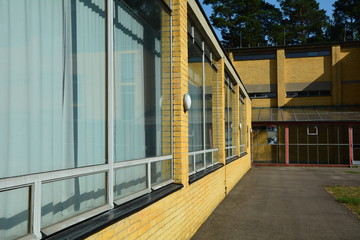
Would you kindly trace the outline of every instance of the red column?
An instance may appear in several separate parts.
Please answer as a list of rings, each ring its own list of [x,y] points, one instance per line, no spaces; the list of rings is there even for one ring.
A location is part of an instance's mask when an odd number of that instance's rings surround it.
[[[353,165],[353,128],[350,124],[348,128],[349,136],[349,159],[350,157],[349,161],[350,165]]]
[[[285,125],[285,161],[286,165],[289,165],[289,129],[288,125]]]

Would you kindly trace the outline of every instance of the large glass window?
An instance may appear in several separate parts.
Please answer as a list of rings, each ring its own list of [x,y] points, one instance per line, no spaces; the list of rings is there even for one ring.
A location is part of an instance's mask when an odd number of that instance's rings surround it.
[[[252,127],[253,131],[253,147],[252,151],[253,157],[253,161],[256,163],[285,164],[285,127],[281,125],[256,125]]]
[[[43,228],[47,227],[68,218],[90,210],[96,207],[104,205],[106,201],[105,183],[106,181],[104,173],[80,177],[42,184],[41,223]]]
[[[217,88],[217,68],[212,62],[212,54],[210,48],[203,40],[201,35],[197,29],[189,21],[188,58],[188,76],[189,80],[188,85],[188,91],[192,101],[192,105],[189,111],[189,170],[190,174],[203,169],[214,164],[215,162],[213,154],[215,147],[214,138],[215,128],[213,124],[213,110],[216,104],[212,97],[215,96]]]
[[[349,144],[348,125],[324,125],[289,125],[289,163],[294,164],[315,164],[328,165],[326,164],[334,165],[349,164]]]
[[[30,227],[30,212],[29,208],[30,196],[30,190],[29,186],[24,188],[14,189],[15,190],[0,191],[0,201],[1,205],[0,212],[0,233],[1,239],[16,239],[25,235],[31,232]],[[13,203],[17,204],[13,207]]]
[[[239,106],[240,120],[240,153],[244,153],[246,152],[247,138],[247,129],[246,114],[245,95],[240,91],[240,102]]]
[[[216,118],[216,112],[212,109],[215,109],[216,103],[215,98],[214,100],[216,94],[218,81],[217,80],[217,70],[216,66],[212,64],[210,58],[205,54],[205,65],[204,63],[205,71],[205,149],[207,150],[216,148],[215,138],[216,136],[216,127],[213,122]],[[216,162],[212,152],[208,152],[205,157],[206,159],[206,165],[208,166]]]
[[[21,1],[0,0],[1,17],[0,34],[0,73],[0,131],[2,135],[0,139],[0,178],[33,173],[105,163],[105,7],[104,0],[82,1],[33,1],[29,2]],[[95,7],[99,11],[92,11]]]
[[[233,84],[229,76],[226,73],[225,90],[225,140],[226,158],[228,159],[236,155],[236,148],[234,140],[235,139],[234,135],[235,133],[233,130],[234,125],[235,125],[233,121],[233,115],[235,104],[235,93]]]
[[[188,59],[189,57],[188,70],[188,90],[192,100],[192,104],[189,113],[189,152],[204,150],[203,131],[203,121],[204,123],[203,114],[203,53],[200,47],[189,38]]]
[[[130,1],[115,1],[114,32],[115,70],[115,79],[116,85],[115,92],[116,100],[115,104],[116,114],[115,124],[116,130],[115,143],[116,141],[116,161],[122,161],[160,156],[170,153],[170,145],[162,146],[162,141],[165,134],[170,132],[170,129],[162,125],[162,119],[167,112],[161,108],[165,105],[170,105],[170,92],[169,77],[166,79],[162,72],[162,67],[165,63],[170,64],[169,48],[165,49],[164,45],[164,41],[169,43],[170,39],[169,30],[169,15],[163,10],[157,1],[142,1],[141,3]]]
[[[171,101],[170,80],[170,16],[162,7],[158,1],[144,1],[136,2],[127,0],[125,1],[114,1],[115,14],[114,19],[114,48],[115,70],[115,111],[116,115],[115,122],[115,161],[119,162],[171,155],[171,110],[170,105]],[[163,162],[141,164],[117,170],[115,176],[115,198],[119,199],[145,192],[150,190],[151,186],[165,182],[171,179],[171,162],[167,160]],[[150,169],[152,178],[148,178],[148,169]]]

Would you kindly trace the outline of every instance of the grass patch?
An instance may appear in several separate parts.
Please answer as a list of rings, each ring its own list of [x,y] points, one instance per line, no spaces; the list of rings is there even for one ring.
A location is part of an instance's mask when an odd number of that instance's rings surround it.
[[[360,172],[352,171],[344,171],[344,173],[355,174],[360,174]]]
[[[326,190],[334,196],[338,202],[342,203],[347,207],[360,218],[360,186],[353,187],[351,186],[342,186],[337,185],[333,186],[325,186]]]

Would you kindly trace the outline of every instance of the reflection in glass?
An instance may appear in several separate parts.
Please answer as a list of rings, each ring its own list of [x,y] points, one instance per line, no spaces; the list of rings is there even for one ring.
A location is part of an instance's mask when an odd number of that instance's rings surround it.
[[[246,111],[245,98],[243,97],[241,97],[240,104],[239,103],[240,111],[239,109],[240,115],[240,124],[241,122],[240,129],[240,153],[242,153],[246,152],[247,138],[247,128],[246,115]],[[241,95],[243,94],[241,93],[240,93]]]
[[[0,58],[0,131],[5,137],[0,138],[0,177],[7,177],[26,174],[105,163],[105,15],[105,4],[103,0],[81,1],[42,1],[38,0],[28,1],[19,1],[1,0],[0,10],[7,9],[1,13],[1,21],[0,34],[5,37],[0,38],[1,53]]]
[[[42,228],[49,226],[76,215],[103,205],[106,203],[105,178],[105,173],[85,176],[43,184],[42,186],[41,213],[41,220]]]
[[[210,151],[209,153],[206,153],[206,166],[209,166],[213,164],[213,155]]]
[[[194,166],[194,155],[189,155],[189,173],[194,172],[195,171]]]
[[[213,102],[213,96],[215,96],[217,88],[217,71],[211,66],[210,62],[206,57],[205,66],[205,149],[210,149],[214,148],[214,138],[215,132],[214,134],[213,117],[213,113],[212,109],[216,107],[214,107],[215,102]]]
[[[233,146],[233,134],[236,134],[233,130],[233,114],[232,114],[235,103],[234,102],[235,100],[234,93],[231,87],[231,83],[227,82],[227,84],[225,84],[225,147],[229,147]],[[227,152],[226,150],[226,158],[228,158],[234,155],[235,153],[230,149],[229,148]]]
[[[151,182],[152,186],[160,184],[167,181],[171,179],[171,160],[167,160],[163,161],[155,162],[151,163]]]
[[[115,129],[116,161],[132,160],[171,154],[170,137],[170,75],[170,41],[169,16],[162,8],[158,1],[135,1],[114,1],[115,14],[114,19],[114,47],[115,81]]]
[[[29,225],[30,211],[29,209],[30,205],[29,198],[30,194],[30,190],[27,186],[26,188],[22,188],[0,192],[0,201],[1,205],[0,210],[0,233],[1,239],[8,240],[12,239],[16,239],[25,235],[29,233]]]
[[[202,56],[203,54],[200,48],[189,39],[188,58],[188,76],[189,80],[188,85],[188,90],[192,100],[192,105],[188,113],[189,125],[189,152],[204,150],[203,131],[203,69]]]
[[[114,191],[114,199],[116,200],[134,194],[143,190],[148,187],[147,180],[147,168],[145,164],[140,165],[125,167],[115,170]]]
[[[204,162],[204,154],[200,153],[202,154],[197,154],[195,157],[195,164],[196,170],[199,170],[205,167]]]

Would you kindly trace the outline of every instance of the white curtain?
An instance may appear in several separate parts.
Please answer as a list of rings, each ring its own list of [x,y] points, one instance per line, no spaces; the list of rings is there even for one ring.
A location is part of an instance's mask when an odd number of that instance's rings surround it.
[[[144,102],[144,27],[131,13],[129,9],[119,1],[115,8],[114,37],[115,41],[114,45],[115,51],[115,70],[116,94],[116,161],[120,161],[145,158],[145,109]]]
[[[80,1],[62,0],[50,1],[0,0],[0,157],[0,178],[89,165],[105,163],[105,5],[103,0],[84,0]],[[73,184],[64,183],[61,188],[52,189],[47,192],[42,200],[45,205],[50,203],[54,206],[65,201],[71,195],[80,198],[80,193],[93,192],[103,188],[101,181],[95,182],[78,181],[73,179]],[[0,211],[0,219],[9,219],[16,211],[20,214],[22,210],[13,202],[14,194],[9,194]],[[17,232],[21,225],[26,225],[26,217],[16,219],[18,224],[10,229],[0,229],[0,236],[11,236],[12,232]],[[83,200],[79,209],[74,209],[74,203],[71,207],[77,212],[87,205],[92,206],[101,204],[91,196],[89,201]],[[43,213],[53,215],[58,211],[52,208],[51,212]],[[53,216],[51,222],[56,222],[57,218]],[[62,208],[59,213],[66,216]]]
[[[115,103],[116,114],[115,123],[115,142],[116,146],[115,161],[122,161],[145,158],[146,156],[145,131],[144,75],[144,27],[129,7],[120,1],[116,1],[115,8],[114,31],[114,45],[116,98]],[[141,165],[117,170],[115,177],[115,198],[121,198],[143,190],[147,187],[146,182],[146,167]]]
[[[64,149],[74,149],[69,151],[74,151],[73,160],[71,167],[78,167],[105,163],[105,63],[105,2],[101,0],[90,0],[74,1],[66,0],[63,5],[64,9],[63,16],[64,29],[65,49],[71,49],[71,53],[65,61],[71,71],[64,71],[70,75],[66,77],[72,80],[65,88],[67,90],[72,89],[71,93],[63,99],[70,102],[66,110],[71,118],[66,119],[65,126],[72,126],[71,131],[75,137],[69,146],[65,145]],[[43,185],[42,194],[42,228],[83,212],[105,204],[106,200],[105,193],[105,174],[97,174],[78,178],[60,181]]]

